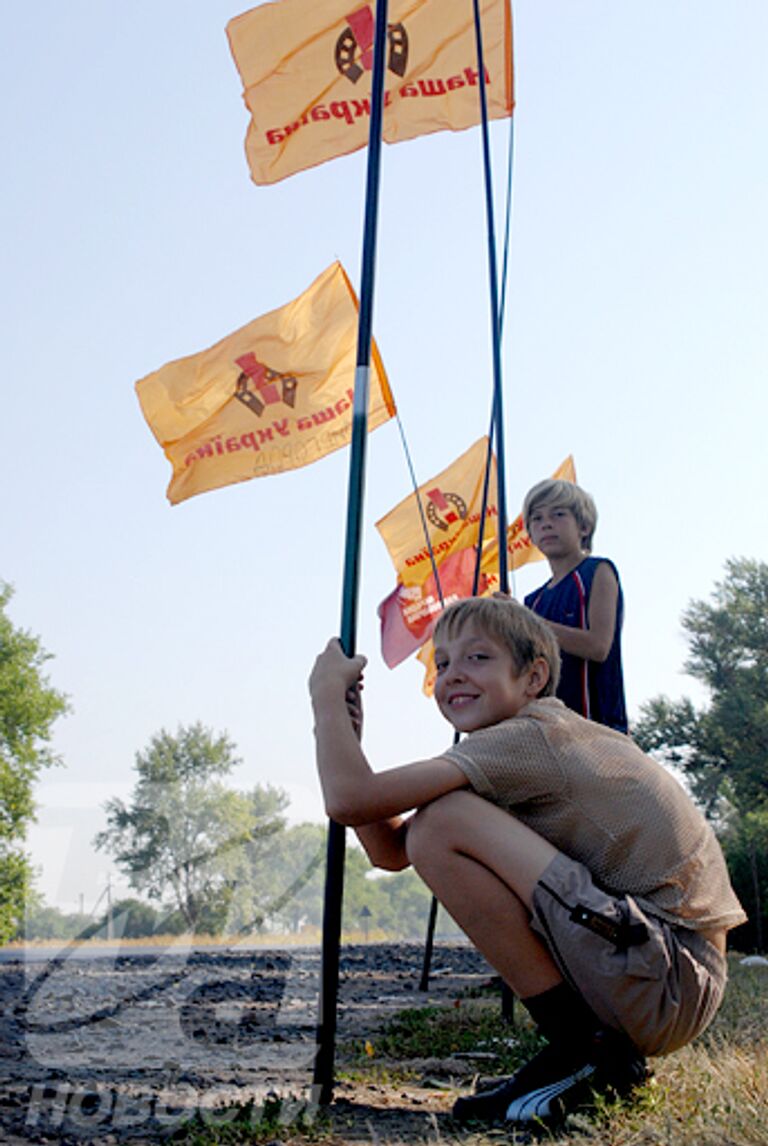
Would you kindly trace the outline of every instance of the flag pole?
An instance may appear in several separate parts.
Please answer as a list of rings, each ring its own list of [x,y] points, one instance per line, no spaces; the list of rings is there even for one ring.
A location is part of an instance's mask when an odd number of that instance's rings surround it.
[[[510,593],[507,540],[506,468],[501,356],[502,311],[499,302],[495,226],[492,187],[489,133],[483,42],[479,0],[473,0],[477,49],[486,202],[493,360],[493,388],[492,421],[494,433],[489,436],[492,443],[495,436],[497,451],[499,588],[502,593]],[[514,997],[506,984],[502,981],[502,1012],[505,1018],[514,1020]],[[512,144],[510,140],[510,163],[509,176],[511,180]]]
[[[483,43],[479,0],[473,0],[477,51],[484,172],[488,242],[488,256],[493,366],[493,416],[497,456],[498,510],[499,589],[505,593],[509,592],[509,581],[507,543],[507,517],[505,447],[503,416],[501,350],[501,331],[495,227],[492,184],[487,100]]]
[[[357,348],[349,474],[340,638],[342,647],[349,657],[355,654],[359,589],[359,574],[363,513],[374,290],[385,73],[385,51],[387,40],[387,0],[377,0],[371,99]],[[345,828],[329,819],[322,944],[322,966],[312,1094],[313,1101],[323,1104],[331,1103],[333,1095],[345,846]]]

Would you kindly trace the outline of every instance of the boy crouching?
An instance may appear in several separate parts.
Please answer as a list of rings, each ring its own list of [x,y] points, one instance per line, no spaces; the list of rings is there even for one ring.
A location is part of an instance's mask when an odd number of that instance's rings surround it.
[[[456,602],[441,615],[435,630],[436,700],[442,714],[464,738],[438,757],[374,773],[359,745],[359,692],[365,657],[347,657],[334,639],[317,658],[309,683],[316,724],[317,762],[327,813],[335,821],[354,827],[373,864],[391,871],[412,865],[455,920],[528,1009],[548,1044],[512,1077],[491,1090],[456,1100],[455,1118],[553,1123],[593,1092],[625,1095],[646,1078],[645,1056],[668,1054],[692,1040],[710,1023],[721,1002],[726,980],[726,931],[745,920],[712,829],[678,782],[623,734],[581,718],[554,698],[560,657],[557,642],[548,627],[524,606],[497,597]]]

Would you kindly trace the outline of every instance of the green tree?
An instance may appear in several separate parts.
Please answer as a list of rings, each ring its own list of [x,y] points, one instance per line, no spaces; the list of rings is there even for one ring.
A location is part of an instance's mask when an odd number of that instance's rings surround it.
[[[50,657],[43,649],[38,638],[13,626],[5,611],[12,594],[10,586],[0,582],[0,943],[7,942],[21,924],[25,903],[31,884],[30,862],[22,849],[27,829],[34,816],[33,785],[41,770],[59,762],[48,745],[55,720],[67,710],[67,698],[51,687],[42,667]]]
[[[253,860],[236,891],[233,915],[238,927],[273,932],[297,932],[304,926],[321,926],[323,921],[327,828],[325,824],[305,823],[289,828],[274,839],[271,849]],[[371,892],[367,877],[372,869],[361,848],[351,839],[345,853],[344,905],[343,926],[345,930],[359,930],[358,914],[364,902],[377,898],[376,887]]]
[[[91,917],[77,913],[64,913],[55,907],[44,904],[35,896],[29,896],[27,903],[25,917],[14,938],[30,940],[60,939],[65,940],[84,937],[92,923]]]
[[[150,905],[135,898],[127,897],[115,901],[110,908],[94,926],[93,933],[106,934],[108,930],[120,938],[141,938],[153,935],[159,928],[164,931],[163,922],[163,914]]]
[[[726,578],[715,587],[712,602],[692,601],[681,621],[689,639],[690,653],[684,669],[707,688],[711,698],[708,705],[698,711],[688,698],[674,702],[663,696],[654,698],[641,708],[641,718],[632,733],[643,749],[680,768],[690,780],[692,791],[711,815],[730,804],[743,813],[768,804],[768,564],[745,559],[733,559],[726,564]]]
[[[326,828],[321,824],[304,823],[289,828],[276,839],[272,852],[251,869],[250,891],[254,914],[258,914],[266,928],[273,931],[298,932],[304,925],[320,925],[322,919],[326,848]]]
[[[710,701],[698,710],[688,698],[674,701],[660,695],[641,707],[641,719],[631,731],[641,747],[682,771],[694,794],[718,828],[735,890],[750,915],[750,922],[733,937],[739,947],[762,949],[768,930],[768,645],[768,564],[748,559],[733,559],[726,563],[726,578],[715,586],[712,601],[692,601],[681,619],[691,647],[685,670],[706,687]]]
[[[733,884],[749,917],[749,922],[739,929],[737,934],[738,944],[743,949],[764,951],[768,934],[768,808],[734,816],[721,835],[722,842]]]
[[[283,791],[265,785],[244,793],[228,788],[221,780],[239,763],[233,744],[226,735],[216,735],[199,723],[180,728],[174,737],[164,730],[152,738],[146,750],[136,754],[137,781],[130,804],[116,798],[106,804],[108,827],[94,838],[97,847],[110,852],[132,887],[137,891],[180,912],[189,931],[217,933],[225,929],[234,894],[247,869],[284,826],[283,811],[288,801]]]
[[[430,891],[413,869],[409,868],[404,871],[381,878],[377,881],[385,898],[385,904],[381,909],[379,924],[388,934],[404,939],[414,939],[421,940],[425,939],[432,896]],[[444,909],[439,909],[436,932],[437,936],[455,938],[463,933]]]

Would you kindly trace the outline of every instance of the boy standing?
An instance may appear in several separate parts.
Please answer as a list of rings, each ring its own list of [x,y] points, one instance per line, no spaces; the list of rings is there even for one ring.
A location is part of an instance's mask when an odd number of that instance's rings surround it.
[[[525,604],[549,623],[561,647],[561,675],[557,694],[567,706],[585,717],[624,732],[628,730],[621,656],[621,631],[623,620],[623,599],[617,568],[608,559],[591,557],[592,541],[597,522],[597,511],[592,497],[575,484],[560,480],[545,480],[533,487],[526,496],[523,509],[523,520],[532,540],[550,563],[551,577],[545,584],[525,597]]]
[[[480,951],[523,1002],[549,1043],[511,1078],[490,1091],[458,1099],[453,1111],[457,1119],[504,1119],[511,1123],[554,1122],[593,1091],[625,1094],[645,1078],[645,1054],[666,1054],[693,1039],[711,1020],[721,1001],[726,979],[725,934],[746,918],[731,889],[723,857],[711,828],[678,783],[625,736],[576,715],[553,696],[559,669],[559,649],[550,628],[522,605],[494,597],[457,602],[442,614],[435,629],[436,699],[442,713],[465,738],[438,757],[374,774],[356,736],[361,715],[357,695],[366,658],[347,658],[335,640],[319,655],[309,681],[316,723],[317,761],[328,816],[355,829],[374,865],[396,871],[411,864]]]

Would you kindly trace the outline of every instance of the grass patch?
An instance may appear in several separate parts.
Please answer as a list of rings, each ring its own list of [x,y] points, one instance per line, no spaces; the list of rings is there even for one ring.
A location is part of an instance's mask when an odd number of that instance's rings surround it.
[[[421,1059],[444,1058],[478,1051],[494,1055],[500,1073],[508,1072],[530,1057],[543,1045],[529,1021],[513,1025],[502,1017],[498,999],[463,999],[458,1000],[451,1006],[428,1006],[401,1012],[370,1040],[354,1042],[348,1049],[352,1061],[373,1066],[382,1059],[397,1063]]]
[[[282,1097],[276,1095],[267,1097],[263,1103],[249,1102],[226,1108],[213,1109],[207,1113],[198,1112],[194,1118],[174,1132],[168,1141],[179,1146],[239,1146],[243,1144],[253,1144],[300,1141],[308,1143],[326,1140],[331,1126],[330,1113],[325,1109],[311,1106],[304,1100],[290,1096]]]

